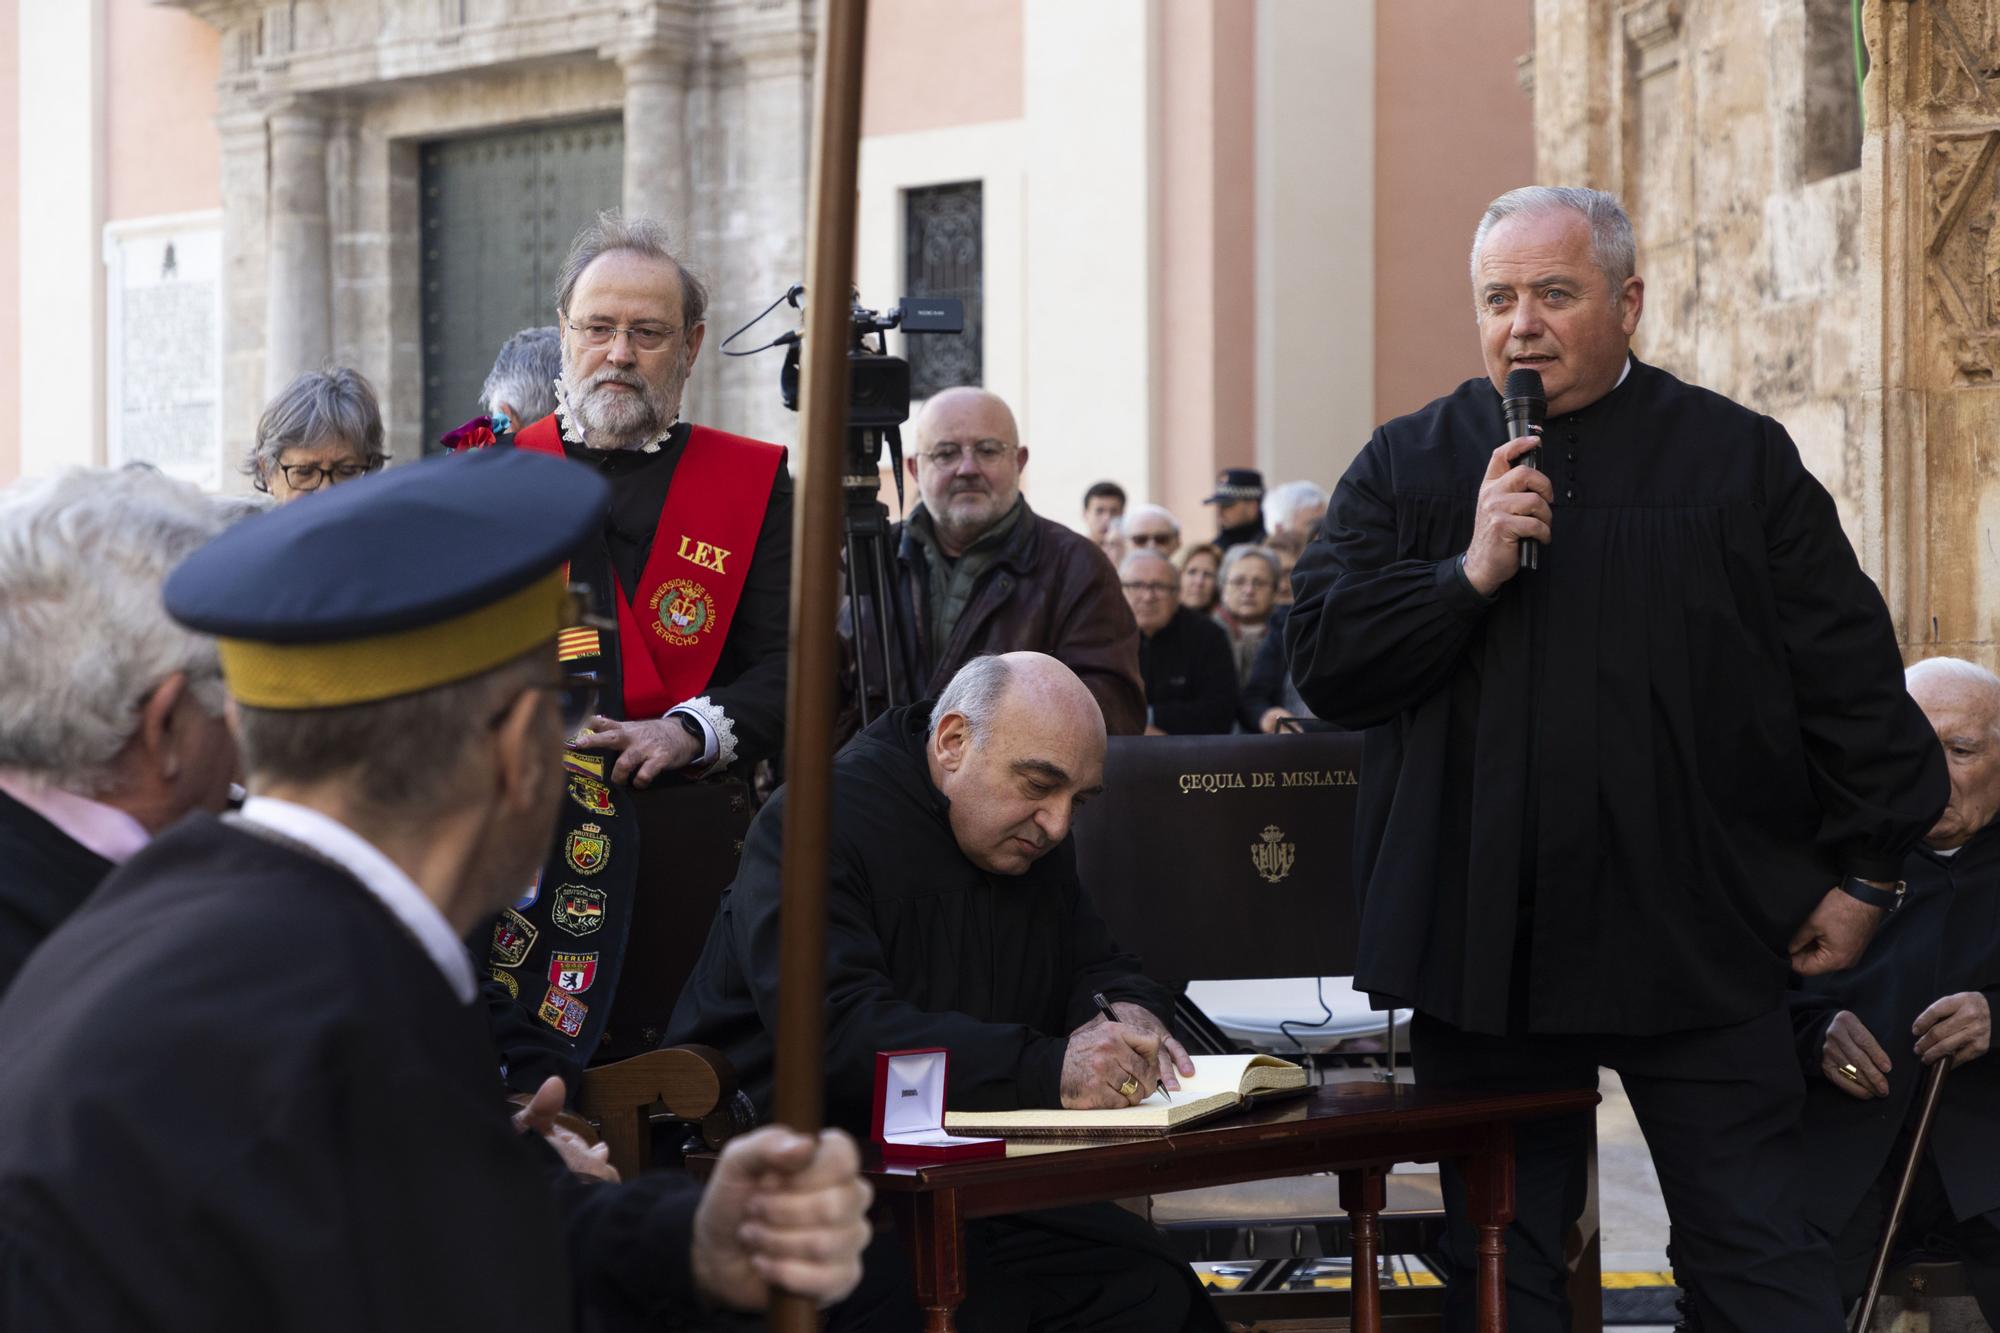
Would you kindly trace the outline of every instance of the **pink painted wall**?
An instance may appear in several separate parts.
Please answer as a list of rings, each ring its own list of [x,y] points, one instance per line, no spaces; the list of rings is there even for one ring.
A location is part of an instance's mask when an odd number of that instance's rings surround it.
[[[1376,5],[1375,304],[1375,416],[1384,420],[1413,410],[1482,371],[1474,330],[1467,262],[1471,236],[1485,205],[1505,190],[1534,182],[1533,105],[1517,81],[1515,58],[1532,50],[1531,0],[1427,0],[1420,4],[1393,1]]]
[[[1182,522],[1185,537],[1212,536],[1213,516],[1201,503],[1221,466],[1255,463],[1255,6],[1199,0],[1167,0],[1158,11],[1161,26],[1160,259],[1155,326],[1160,340],[1156,473],[1159,493],[1144,498],[1166,505]]]
[[[141,0],[108,0],[105,50],[108,96],[106,120],[106,220],[111,221],[220,208],[220,140],[215,124],[220,56],[219,31],[185,11],[158,7]]]
[[[1022,117],[1023,0],[875,0],[869,7],[861,133],[878,136]]]
[[[10,188],[8,204],[0,210],[0,398],[9,422],[17,420],[15,413],[20,400],[19,217],[17,191]],[[18,0],[0,0],[0,181],[19,186]],[[17,430],[0,428],[0,486],[9,483],[20,473],[20,454]]]

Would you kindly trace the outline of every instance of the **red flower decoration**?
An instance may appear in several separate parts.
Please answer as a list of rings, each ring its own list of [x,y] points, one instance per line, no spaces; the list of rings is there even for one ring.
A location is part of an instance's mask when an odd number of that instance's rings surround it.
[[[492,419],[482,415],[441,436],[439,442],[447,450],[455,453],[467,450],[489,447],[497,442],[497,437],[492,428]]]

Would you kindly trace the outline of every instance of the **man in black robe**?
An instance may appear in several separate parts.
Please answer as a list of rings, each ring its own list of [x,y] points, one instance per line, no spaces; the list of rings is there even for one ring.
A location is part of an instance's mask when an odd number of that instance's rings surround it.
[[[1907,674],[1910,691],[1934,725],[1951,776],[1951,799],[1934,828],[1903,863],[1908,892],[1852,971],[1807,980],[1789,999],[1800,1060],[1807,1077],[1805,1144],[1808,1216],[1832,1240],[1844,1304],[1857,1300],[1865,1288],[1909,1150],[1923,1082],[1940,1058],[1953,1061],[1902,1224],[1902,1244],[1962,1261],[1986,1323],[2000,1326],[2000,1157],[1992,1149],[2000,1118],[2000,1069],[1988,1058],[1994,1004],[2000,1000],[2000,677],[1963,659],[1937,658],[1917,663]]]
[[[1179,605],[1179,575],[1165,555],[1144,549],[1128,555],[1119,567],[1122,587],[1140,631],[1140,667],[1146,693],[1146,735],[1226,734],[1232,729],[1240,702],[1233,653],[1226,631],[1212,619]]]
[[[566,607],[559,559],[602,513],[603,484],[567,463],[508,455],[403,468],[238,527],[194,553],[166,583],[166,608],[187,627],[218,635],[222,670],[238,708],[252,794],[237,817],[193,816],[143,848],[39,948],[2,1002],[0,1122],[41,1130],[0,1135],[0,1327],[42,1330],[571,1328],[584,1307],[600,1327],[662,1327],[702,1318],[713,1305],[756,1308],[775,1282],[829,1300],[852,1288],[866,1231],[852,1143],[782,1133],[732,1141],[705,1196],[671,1172],[616,1186],[587,1183],[564,1171],[538,1135],[521,1135],[505,1110],[464,934],[482,923],[540,855],[564,781],[556,750],[585,697],[559,681],[550,651]],[[485,725],[436,739],[464,714]]]
[[[1420,1081],[1495,1087],[1593,1086],[1599,1064],[1618,1068],[1649,1143],[1674,1228],[1676,1265],[1709,1328],[1811,1333],[1840,1327],[1829,1252],[1808,1233],[1796,1170],[1800,1087],[1783,1000],[1788,963],[1809,974],[1851,965],[1893,897],[1903,857],[1943,807],[1947,786],[1935,737],[1905,692],[1892,623],[1840,530],[1833,504],[1777,423],[1629,357],[1644,295],[1624,210],[1600,192],[1529,187],[1494,201],[1475,236],[1473,284],[1487,376],[1379,429],[1342,479],[1320,533],[1299,562],[1287,635],[1301,697],[1321,717],[1368,732],[1354,853],[1363,902],[1357,983],[1382,1003],[1416,1007],[1412,1046]],[[1516,1221],[1508,1233],[1510,1327],[1520,1333],[1567,1328],[1561,1237],[1582,1206],[1588,1120],[1575,1117],[1521,1129]],[[1499,389],[1517,369],[1538,372],[1548,399],[1541,471],[1513,466],[1530,443],[1506,441]],[[1446,1166],[1450,1326],[1471,1328],[1471,1251],[1461,1179]],[[1516,575],[1521,544],[1543,542],[1540,568]]]
[[[957,672],[937,701],[888,710],[836,756],[828,905],[826,1100],[828,1122],[869,1134],[876,1052],[940,1046],[950,1050],[946,1107],[958,1110],[1132,1105],[1193,1069],[1163,1024],[1172,998],[1115,945],[1079,885],[1068,831],[1073,810],[1101,784],[1106,737],[1099,707],[1069,668],[1039,653],[979,658]],[[1041,1327],[1157,1333],[1218,1326],[1204,1296],[1147,1224],[1110,1204],[976,1222],[967,1226],[968,1294],[958,1325],[967,1332]],[[782,788],[754,821],[741,866],[674,1016],[668,1039],[722,1049],[762,1113],[771,1110],[773,1037],[764,1017],[777,1011],[779,874],[786,803]],[[893,1236],[871,1249],[863,1292],[832,1316],[835,1329],[916,1329],[916,1312]],[[1096,991],[1113,1001],[1119,1023],[1106,1023],[1092,1003]]]

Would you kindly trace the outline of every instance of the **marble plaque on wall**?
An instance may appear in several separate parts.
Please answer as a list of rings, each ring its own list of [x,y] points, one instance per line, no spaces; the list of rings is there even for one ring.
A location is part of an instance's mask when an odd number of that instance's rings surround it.
[[[221,226],[218,218],[111,224],[107,229],[107,459],[112,467],[140,461],[212,491],[226,483],[220,428]]]

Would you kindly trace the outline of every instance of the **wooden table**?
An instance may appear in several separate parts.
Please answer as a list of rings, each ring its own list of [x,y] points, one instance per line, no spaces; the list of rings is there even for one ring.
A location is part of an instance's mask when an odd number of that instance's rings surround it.
[[[924,1166],[884,1165],[873,1145],[864,1149],[863,1169],[892,1213],[908,1250],[927,1333],[952,1333],[954,1311],[964,1298],[963,1224],[971,1219],[1190,1188],[1324,1171],[1339,1172],[1341,1202],[1352,1223],[1354,1328],[1380,1333],[1379,1287],[1365,1276],[1377,1271],[1377,1215],[1383,1206],[1385,1173],[1397,1162],[1455,1160],[1468,1183],[1470,1217],[1478,1233],[1478,1326],[1481,1333],[1505,1333],[1504,1229],[1513,1214],[1513,1126],[1517,1122],[1588,1110],[1600,1100],[1593,1090],[1497,1094],[1425,1089],[1404,1084],[1350,1083],[1327,1086],[1161,1138],[1035,1149],[1009,1158]]]

